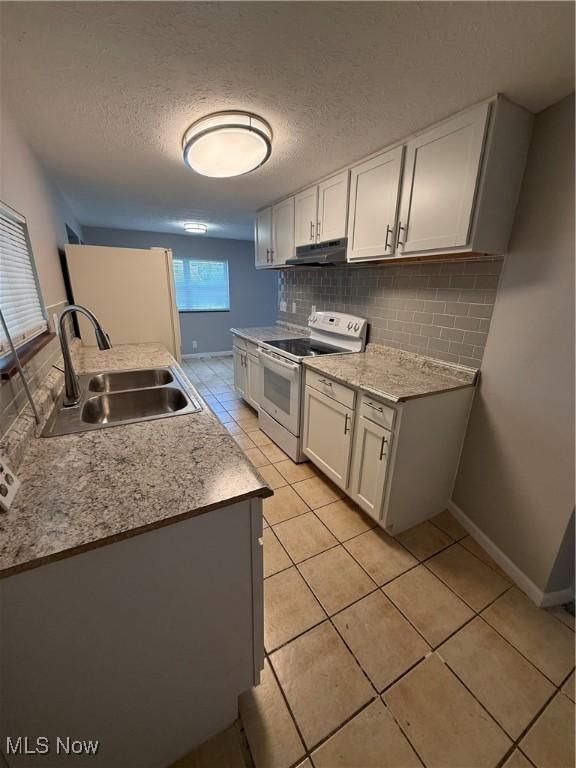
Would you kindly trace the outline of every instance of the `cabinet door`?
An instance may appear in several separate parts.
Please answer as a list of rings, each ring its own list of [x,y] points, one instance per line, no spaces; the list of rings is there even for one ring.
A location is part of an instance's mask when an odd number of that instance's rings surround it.
[[[294,198],[292,197],[278,204],[273,207],[273,231],[272,262],[273,266],[279,266],[285,263],[287,259],[294,257]]]
[[[391,436],[389,431],[361,416],[357,422],[352,459],[351,479],[349,492],[353,499],[369,514],[376,520],[380,519],[385,489]]]
[[[417,136],[407,144],[405,166],[397,243],[397,250],[401,253],[415,253],[423,251],[466,246],[468,242],[472,220],[477,183],[481,167],[482,152],[489,110],[489,104],[483,104]]]
[[[350,185],[350,206],[348,228],[348,261],[380,258],[393,255],[403,154],[404,147],[398,147],[361,164],[352,169]]]
[[[350,458],[352,441],[351,440],[354,411],[308,386],[305,389],[304,438],[303,451],[330,479],[343,489],[347,488],[348,482]]]
[[[260,390],[260,380],[261,368],[259,359],[256,355],[250,354],[246,354],[246,366],[245,370],[246,376],[246,392],[247,398],[250,403],[255,409],[259,410]]]
[[[346,171],[320,184],[318,188],[318,222],[317,241],[322,242],[346,237],[346,231],[348,206],[349,172]]]
[[[247,357],[246,353],[236,347],[233,348],[234,370],[234,385],[237,391],[244,397],[246,393],[246,362],[245,358]]]
[[[268,208],[256,214],[255,227],[255,264],[257,268],[265,268],[271,266],[272,234],[272,209]]]
[[[317,214],[318,202],[318,187],[314,186],[296,195],[294,199],[295,203],[295,246],[308,245],[316,241]]]

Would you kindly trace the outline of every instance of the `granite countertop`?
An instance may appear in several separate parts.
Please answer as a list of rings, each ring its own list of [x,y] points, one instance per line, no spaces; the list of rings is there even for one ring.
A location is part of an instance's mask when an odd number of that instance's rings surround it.
[[[475,385],[477,374],[475,369],[434,360],[423,356],[380,345],[373,344],[367,346],[366,352],[308,358],[303,359],[306,367],[331,377],[338,381],[374,396],[397,402]]]
[[[201,412],[52,438],[31,437],[17,471],[22,484],[9,513],[0,513],[0,576],[6,576],[128,537],[252,497],[266,497],[273,494],[225,428],[219,422],[184,376],[192,394],[203,406]],[[90,348],[78,348],[73,352],[78,373],[158,366],[175,365],[172,356],[159,344],[120,345],[106,351]]]
[[[254,342],[261,342],[271,340],[276,340],[300,338],[309,336],[309,329],[296,326],[292,326],[274,325],[276,326],[262,327],[236,328],[231,329],[232,333]]]

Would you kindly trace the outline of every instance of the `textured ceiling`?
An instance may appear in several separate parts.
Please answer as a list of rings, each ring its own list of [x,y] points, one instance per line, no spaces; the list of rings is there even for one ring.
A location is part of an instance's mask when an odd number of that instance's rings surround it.
[[[83,224],[177,232],[183,219],[198,219],[211,223],[214,236],[250,238],[253,211],[262,205],[497,91],[537,112],[573,91],[574,5],[570,2],[303,2],[141,2],[1,2],[3,88],[19,123]],[[180,140],[189,123],[212,111],[232,108],[254,110],[270,122],[274,131],[273,155],[263,169],[230,181],[195,176],[181,161]]]

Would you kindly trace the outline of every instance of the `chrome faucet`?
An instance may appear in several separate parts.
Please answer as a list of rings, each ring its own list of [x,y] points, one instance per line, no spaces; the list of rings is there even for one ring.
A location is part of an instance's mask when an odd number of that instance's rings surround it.
[[[65,308],[62,312],[59,319],[59,334],[64,366],[65,392],[63,400],[63,407],[69,407],[76,406],[80,402],[81,394],[78,378],[74,368],[65,326],[65,320],[67,316],[73,312],[79,312],[86,316],[91,322],[94,327],[97,342],[100,350],[110,349],[112,346],[109,336],[105,333],[96,316],[88,309],[80,305],[72,304]]]

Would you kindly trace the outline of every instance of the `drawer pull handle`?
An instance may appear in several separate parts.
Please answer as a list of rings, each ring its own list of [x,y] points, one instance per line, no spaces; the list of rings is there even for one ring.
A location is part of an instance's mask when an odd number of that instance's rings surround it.
[[[382,437],[379,459],[381,462],[382,460],[386,454],[384,453],[386,444],[387,446],[388,440],[384,437]]]
[[[328,381],[324,379],[320,379],[319,382],[320,383],[330,387],[332,387],[332,382]]]
[[[366,400],[366,405],[371,408],[379,412],[379,413],[383,413],[383,407],[379,407],[367,401]]]
[[[349,430],[349,419],[351,422],[351,416],[350,418],[349,414],[345,414],[345,418],[344,433],[345,435],[348,434]]]

